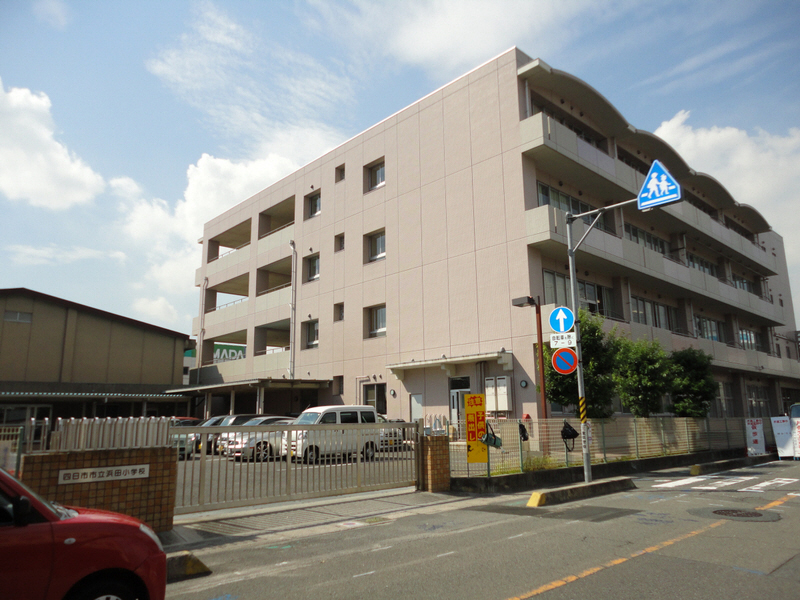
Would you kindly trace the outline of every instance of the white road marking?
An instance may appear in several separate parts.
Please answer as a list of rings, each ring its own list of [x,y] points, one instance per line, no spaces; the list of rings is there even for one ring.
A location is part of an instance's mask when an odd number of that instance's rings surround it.
[[[512,539],[521,537],[525,535],[526,534],[523,533],[519,534],[516,535],[512,536],[506,539]]]
[[[448,556],[456,553],[454,552],[456,551],[452,551],[443,554],[437,555],[437,558],[442,558],[440,557]]]
[[[767,487],[781,487],[798,481],[797,479],[778,478],[760,483],[747,488],[743,488],[737,491],[744,492],[752,492],[763,493]]]
[[[702,476],[692,477],[652,486],[654,488],[665,488],[688,487],[695,490],[714,490],[757,478],[754,476],[741,477],[717,476]],[[695,485],[697,484],[706,484],[704,485]]]
[[[357,578],[359,577],[371,575],[375,573],[375,571],[369,571],[371,572],[361,573],[363,574],[354,575],[353,578]]]

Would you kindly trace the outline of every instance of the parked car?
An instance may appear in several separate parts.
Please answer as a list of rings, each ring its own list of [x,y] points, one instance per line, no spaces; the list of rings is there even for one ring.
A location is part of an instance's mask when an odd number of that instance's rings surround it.
[[[186,450],[188,451],[187,457],[190,457],[201,451],[201,447],[205,447],[205,452],[208,453],[213,450],[214,434],[193,433],[187,436]],[[209,427],[218,425],[227,415],[218,415],[210,418],[197,424],[198,427]]]
[[[301,458],[307,463],[316,463],[321,456],[348,456],[361,451],[366,461],[373,460],[379,444],[379,432],[365,432],[364,436],[357,436],[353,430],[344,429],[314,430],[287,431],[282,438],[281,455],[290,458]],[[377,414],[374,406],[364,405],[337,405],[308,408],[294,421],[293,425],[358,424],[377,424]]]
[[[234,433],[227,439],[226,450],[228,457],[243,460],[265,461],[281,454],[282,431],[259,432],[253,431],[242,431]],[[283,425],[292,423],[294,419],[286,418],[277,418],[272,417],[257,417],[244,423],[242,427],[265,425]]]
[[[387,428],[380,430],[380,437],[379,448],[382,450],[396,450],[402,448],[404,443],[403,430],[398,428]],[[378,414],[377,419],[378,423],[404,422],[402,419],[389,421],[383,414]]]
[[[254,418],[261,417],[271,417],[275,419],[284,418],[278,415],[250,414],[237,414],[235,415],[228,415],[223,418],[217,426],[223,427],[238,426],[242,425],[246,422]],[[224,432],[222,433],[213,434],[214,438],[214,451],[223,454],[226,452],[227,439],[232,436],[234,432]]]
[[[178,450],[178,458],[183,459],[187,457],[187,454],[191,454],[191,450],[186,451],[192,447],[194,438],[194,434],[190,434],[182,433],[178,430],[170,434],[172,446]],[[172,417],[170,420],[170,427],[175,428],[192,426],[196,426],[203,422],[201,419],[189,417]]]
[[[166,585],[166,556],[158,537],[147,525],[132,517],[107,511],[63,506],[46,500],[4,470],[0,469],[0,583],[0,596],[5,600],[91,600],[113,598],[120,600],[164,600]]]

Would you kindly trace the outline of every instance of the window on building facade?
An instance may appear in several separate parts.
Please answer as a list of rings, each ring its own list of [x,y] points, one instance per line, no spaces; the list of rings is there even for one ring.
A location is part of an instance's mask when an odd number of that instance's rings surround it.
[[[574,214],[579,214],[595,210],[596,208],[545,184],[538,182],[539,200],[539,206],[551,205],[564,211]],[[614,233],[613,228],[610,223],[606,221],[606,215],[602,214],[595,227],[609,232]],[[581,218],[586,224],[590,224],[593,218],[589,216]]]
[[[613,289],[590,282],[578,280],[578,291],[580,306],[591,313],[619,319],[621,315],[615,305]],[[545,270],[543,274],[545,295],[545,304],[553,304],[572,307],[569,277],[565,275]]]
[[[16,311],[6,310],[4,313],[4,321],[8,322],[25,323],[32,323],[32,313]]]
[[[341,251],[345,249],[345,235],[346,234],[342,233],[335,236],[334,245],[334,251],[337,252]]]
[[[756,286],[754,282],[747,279],[746,277],[735,274],[732,274],[732,282],[734,286],[738,288],[746,291],[752,294],[757,294]]]
[[[318,347],[319,339],[319,321],[317,320],[306,321],[303,325],[305,345],[306,348],[314,348]]]
[[[715,394],[715,401],[710,410],[709,416],[713,418],[725,418],[734,416],[733,405],[734,401],[733,386],[732,382],[719,382]]]
[[[307,214],[306,218],[310,218],[319,215],[321,211],[321,193],[317,192],[308,196],[306,200],[307,208]]]
[[[748,402],[748,416],[754,418],[766,418],[770,417],[768,388],[766,386],[752,385],[746,385],[746,391]]]
[[[763,344],[762,334],[759,332],[744,328],[740,328],[739,333],[739,342],[741,347],[746,350],[766,351]]]
[[[368,236],[367,240],[368,250],[368,261],[371,262],[383,259],[385,258],[385,231],[379,231]]]
[[[333,376],[332,390],[332,394],[341,396],[344,392],[344,379],[343,375]]]
[[[687,256],[688,263],[690,267],[715,277],[719,277],[718,272],[719,274],[718,266],[714,263],[692,253],[688,253]]]
[[[671,331],[678,331],[678,313],[677,308],[648,300],[639,297],[631,296],[631,321],[637,323],[670,330]]]
[[[696,335],[701,338],[719,342],[728,343],[728,340],[726,334],[726,328],[724,322],[712,319],[699,315],[695,315],[695,323]]]
[[[372,338],[377,337],[382,337],[386,335],[386,308],[384,304],[379,306],[375,306],[368,309],[369,329],[368,337]]]
[[[669,254],[670,250],[669,242],[655,235],[638,228],[626,222],[625,227],[625,238],[644,246],[663,255]]]
[[[343,164],[336,168],[335,173],[335,182],[343,181],[345,178],[345,165]]]
[[[314,281],[319,279],[320,269],[320,258],[318,254],[310,256],[305,259],[306,267],[306,281]]]
[[[386,384],[369,384],[364,386],[364,393],[365,405],[374,406],[377,413],[385,415],[387,411],[386,402]]]
[[[369,190],[375,189],[384,185],[385,181],[385,163],[383,162],[370,167],[368,175],[369,179]]]
[[[336,303],[333,308],[334,312],[333,319],[336,322],[344,320],[344,303]]]

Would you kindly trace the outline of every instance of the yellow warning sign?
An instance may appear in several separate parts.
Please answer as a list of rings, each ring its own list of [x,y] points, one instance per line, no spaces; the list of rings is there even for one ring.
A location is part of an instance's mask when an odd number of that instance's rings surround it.
[[[466,427],[467,441],[467,453],[468,463],[488,463],[488,447],[480,441],[481,437],[486,433],[486,403],[484,394],[466,394],[464,398],[465,402]]]

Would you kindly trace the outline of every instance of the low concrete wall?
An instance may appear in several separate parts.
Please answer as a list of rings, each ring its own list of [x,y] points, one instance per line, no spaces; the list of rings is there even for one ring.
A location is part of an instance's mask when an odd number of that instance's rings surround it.
[[[450,478],[450,492],[481,493],[496,493],[526,491],[549,486],[561,486],[584,481],[583,465],[569,468],[539,470],[516,474],[493,477],[466,477]],[[665,456],[643,459],[596,464],[592,465],[592,479],[599,479],[643,473],[678,467],[689,467],[696,464],[746,457],[746,451],[742,449],[734,449]],[[766,455],[767,460],[776,459],[777,455]]]
[[[177,478],[177,465],[176,450],[170,447],[137,449],[68,451],[25,455],[22,459],[21,480],[44,498],[67,505],[108,510],[125,514],[138,518],[158,532],[172,530],[173,524]],[[148,477],[134,478],[127,472],[134,467],[149,466]],[[59,472],[66,476],[60,480]]]

